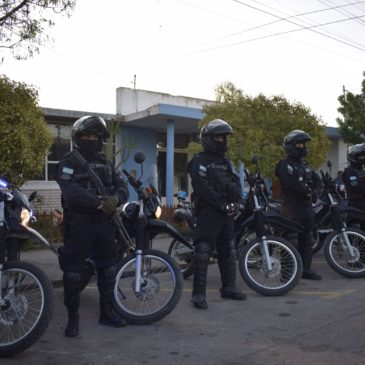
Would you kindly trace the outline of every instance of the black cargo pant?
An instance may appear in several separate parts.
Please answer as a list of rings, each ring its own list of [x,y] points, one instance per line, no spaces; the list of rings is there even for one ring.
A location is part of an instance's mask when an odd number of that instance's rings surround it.
[[[95,263],[98,274],[98,286],[101,304],[111,302],[112,288],[114,284],[113,267],[116,261],[116,255],[115,228],[111,221],[110,217],[104,214],[83,214],[71,212],[65,212],[64,219],[64,245],[59,250],[59,260],[60,266],[64,273],[63,277],[64,289],[64,304],[70,312],[77,312],[79,305],[79,296],[81,284],[83,283],[83,274],[88,268],[85,259],[91,258]]]
[[[297,242],[293,242],[297,247],[302,259],[303,263],[303,270],[305,271],[311,269],[312,259],[313,254],[312,249],[314,242],[313,235],[313,231],[315,223],[314,217],[314,213],[312,205],[310,201],[293,201],[289,203],[284,202],[283,207],[283,214],[288,217],[294,220],[305,228],[303,231],[297,234]]]
[[[193,295],[197,295],[206,296],[206,288],[207,270],[211,253],[216,246],[218,257],[218,261],[221,277],[222,287],[234,287],[236,279],[236,268],[235,257],[232,246],[232,240],[234,229],[234,221],[233,217],[228,217],[222,212],[215,208],[209,207],[201,207],[198,212],[196,233],[194,241],[194,251],[195,249],[194,264]]]

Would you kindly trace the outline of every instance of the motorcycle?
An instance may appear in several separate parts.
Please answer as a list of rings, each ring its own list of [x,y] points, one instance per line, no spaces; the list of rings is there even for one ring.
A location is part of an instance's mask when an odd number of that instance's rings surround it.
[[[264,295],[281,295],[287,293],[296,286],[302,275],[302,262],[298,251],[291,243],[276,235],[280,231],[283,235],[289,231],[299,232],[304,228],[294,221],[282,216],[277,203],[269,201],[266,187],[258,165],[258,157],[254,155],[253,162],[257,166],[255,175],[250,175],[246,169],[246,178],[250,186],[246,205],[237,204],[237,214],[235,218],[235,229],[233,241],[233,246],[239,261],[239,267],[241,275],[246,284],[254,290]],[[177,243],[173,241],[170,246],[169,253],[182,267],[184,278],[188,277],[193,271],[193,262],[194,252],[182,243]],[[175,222],[185,221],[192,232],[195,228],[193,217],[191,217],[192,205],[185,201],[185,194],[178,194],[179,206],[174,215]],[[217,255],[214,251],[211,258],[213,263]]]
[[[321,250],[324,244],[327,235],[333,232],[330,215],[330,203],[327,198],[325,190],[323,192],[320,198],[313,204],[313,208],[315,220],[315,225],[313,233],[314,239],[313,250],[313,254],[314,254]],[[332,195],[340,205],[346,205],[347,203],[344,192],[339,190],[335,184],[334,185],[332,191]],[[330,172],[332,165],[330,159],[327,162],[327,166]]]
[[[330,221],[332,232],[326,236],[323,247],[326,261],[335,272],[349,278],[354,278],[365,277],[365,232],[357,228],[348,225],[347,222],[352,220],[357,221],[363,221],[365,218],[365,212],[359,209],[341,203],[336,197],[336,188],[333,180],[329,174],[325,173],[321,169],[321,174],[324,186],[324,190],[327,203],[329,206],[329,211],[327,214]]]
[[[135,190],[138,196],[138,203],[132,203],[133,229],[130,236],[119,214],[115,214],[114,218],[118,232],[118,239],[122,250],[127,255],[117,265],[116,283],[114,289],[114,300],[115,308],[128,322],[136,324],[147,324],[160,320],[170,313],[176,306],[181,298],[183,287],[183,279],[181,271],[175,261],[167,254],[161,251],[150,248],[151,237],[162,229],[172,232],[173,228],[164,223],[156,221],[161,212],[160,199],[154,187],[150,185],[146,186],[141,182],[140,178],[135,178],[124,169],[123,172],[127,178],[129,183]],[[143,174],[143,163],[145,156],[141,150],[134,155],[135,162],[141,165],[141,177]],[[121,216],[127,217],[127,206]],[[183,238],[176,232],[177,237]]]
[[[240,242],[241,246],[238,255],[238,267],[242,278],[250,288],[261,294],[269,296],[276,296],[283,295],[294,289],[302,277],[303,267],[301,258],[299,253],[292,243],[283,238],[287,232],[301,232],[303,227],[296,222],[283,216],[274,208],[270,208],[266,199],[265,192],[265,188],[259,167],[257,166],[255,175],[250,175],[247,169],[244,170],[247,181],[250,187],[246,204],[239,223],[238,233],[236,235],[236,247]]]
[[[0,357],[9,357],[24,351],[35,343],[45,332],[54,314],[55,297],[52,283],[46,274],[38,267],[30,263],[20,261],[20,251],[22,243],[30,239],[38,242],[43,246],[57,254],[56,250],[40,233],[28,226],[29,222],[34,222],[35,218],[32,214],[29,203],[35,196],[35,192],[28,198],[15,186],[0,178],[0,300]]]
[[[173,214],[173,223],[180,227],[179,231],[183,232],[184,240],[174,238],[170,244],[168,250],[168,254],[176,261],[182,272],[184,279],[188,278],[193,274],[194,268],[193,260],[194,256],[193,239],[193,234],[196,227],[196,218],[193,214],[193,208],[192,203],[186,200],[188,194],[184,191],[181,191],[176,194],[178,201],[177,207]],[[213,254],[213,261],[215,255]],[[185,243],[188,242],[188,245]]]

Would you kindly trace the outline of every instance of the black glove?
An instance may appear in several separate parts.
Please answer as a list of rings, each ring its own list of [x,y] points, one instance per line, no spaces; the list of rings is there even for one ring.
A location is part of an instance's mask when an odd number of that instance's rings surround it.
[[[237,214],[237,205],[234,203],[224,203],[221,208],[224,213],[228,216],[233,216]]]
[[[113,196],[102,196],[101,198],[102,204],[100,208],[104,213],[108,214],[112,214],[115,212],[116,208],[119,204],[119,200],[117,197]]]

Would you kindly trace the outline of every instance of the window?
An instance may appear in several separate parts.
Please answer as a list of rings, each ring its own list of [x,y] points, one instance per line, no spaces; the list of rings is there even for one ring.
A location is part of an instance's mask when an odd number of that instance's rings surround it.
[[[55,171],[56,166],[66,153],[71,150],[71,126],[67,125],[49,124],[47,126],[51,133],[54,138],[53,143],[46,158],[45,165],[43,172],[34,177],[33,180],[37,180],[50,181],[54,180],[53,175]]]

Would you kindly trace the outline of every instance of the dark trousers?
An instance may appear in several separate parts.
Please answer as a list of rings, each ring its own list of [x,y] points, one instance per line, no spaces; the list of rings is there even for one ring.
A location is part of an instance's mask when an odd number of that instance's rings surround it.
[[[212,251],[216,248],[218,256],[218,263],[221,275],[222,287],[234,287],[236,278],[236,265],[231,242],[234,230],[234,221],[232,217],[228,217],[222,212],[216,209],[209,207],[202,207],[199,211],[197,219],[197,227],[194,242],[195,248],[194,267],[193,296],[199,294],[205,296],[206,290],[206,285],[207,269]]]
[[[312,248],[314,243],[313,236],[313,231],[315,222],[314,219],[314,213],[312,205],[310,202],[293,202],[288,204],[283,203],[283,214],[301,224],[304,228],[303,232],[299,233],[297,236],[297,243],[296,245],[301,256],[303,263],[303,267],[304,271],[311,269],[312,259]]]

